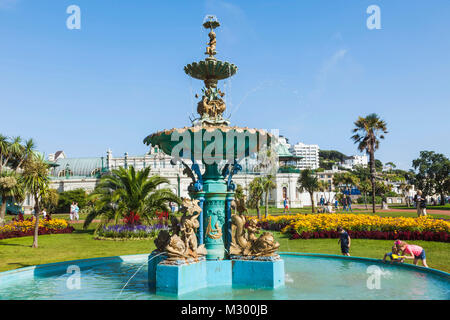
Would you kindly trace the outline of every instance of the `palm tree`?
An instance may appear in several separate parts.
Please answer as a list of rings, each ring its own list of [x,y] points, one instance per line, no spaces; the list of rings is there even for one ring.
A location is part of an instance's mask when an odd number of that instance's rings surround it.
[[[3,143],[6,147],[4,150],[2,146],[2,158],[3,162],[0,164],[2,169],[8,166],[9,165],[15,171],[18,167],[18,159],[22,153],[23,147],[21,144],[22,140],[21,137],[14,137],[11,142],[6,139]],[[2,138],[6,138],[3,135]]]
[[[387,125],[385,121],[380,119],[377,114],[373,113],[365,117],[358,117],[358,120],[354,122],[355,128],[351,131],[355,134],[351,138],[358,147],[358,151],[364,151],[369,154],[370,176],[370,180],[372,187],[372,208],[374,214],[376,212],[375,201],[376,186],[375,181],[375,152],[379,147],[380,139],[384,139],[384,134],[388,133],[387,129]]]
[[[34,197],[35,205],[34,204],[35,226],[33,242],[32,248],[37,248],[38,246],[39,217],[41,207],[41,203],[46,194],[49,189],[49,185],[50,181],[49,176],[49,167],[48,165],[42,156],[35,156],[37,157],[30,158],[24,163],[22,177],[23,175],[23,184],[26,190]]]
[[[114,169],[110,174],[102,176],[98,185],[89,197],[94,203],[94,208],[87,216],[84,223],[86,229],[95,218],[100,217],[101,222],[98,228],[114,220],[117,225],[119,219],[127,216],[132,213],[138,214],[150,223],[157,211],[164,211],[169,212],[168,202],[174,202],[181,206],[181,201],[179,197],[173,193],[171,189],[167,188],[160,188],[164,184],[169,184],[169,180],[160,176],[156,175],[149,177],[150,167],[136,172],[135,167],[131,166],[126,169],[122,168]]]
[[[250,182],[249,187],[249,206],[251,207],[255,207],[257,212],[257,218],[259,219],[261,218],[260,211],[260,203],[263,196],[264,192],[263,180],[262,177],[256,177]]]
[[[35,150],[35,144],[32,138],[26,140],[24,145],[21,145],[19,153],[17,155],[17,159],[15,169],[17,171],[21,168],[23,164],[26,160],[34,157],[35,155],[34,148]]]
[[[263,177],[262,182],[265,198],[265,218],[269,217],[268,216],[269,197],[269,193],[275,188],[276,188],[276,183],[274,179],[274,176],[270,175],[266,175],[268,176]]]
[[[298,189],[302,192],[307,191],[310,195],[312,206],[312,213],[316,212],[315,211],[314,196],[314,192],[318,190],[319,190],[319,182],[317,177],[315,173],[310,169],[305,169],[301,171],[301,172],[297,182],[298,186]]]
[[[4,158],[5,160],[9,153],[9,144],[8,137],[4,136],[5,135],[0,134],[0,173],[4,172],[3,171],[3,168],[7,165],[5,164],[4,166]]]
[[[1,201],[0,218],[0,225],[4,224],[5,220],[7,201],[10,198],[16,198],[16,200],[22,199],[24,194],[21,182],[21,178],[18,174],[13,171],[8,170],[0,173],[0,197]]]

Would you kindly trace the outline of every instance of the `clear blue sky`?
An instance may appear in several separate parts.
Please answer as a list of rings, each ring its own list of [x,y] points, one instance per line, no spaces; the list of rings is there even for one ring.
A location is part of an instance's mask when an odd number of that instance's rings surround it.
[[[116,154],[143,154],[147,150],[142,141],[148,134],[162,129],[190,125],[188,117],[193,111],[195,93],[200,93],[201,82],[187,77],[182,69],[185,64],[203,59],[208,33],[200,26],[206,14],[216,14],[222,25],[217,31],[217,58],[235,63],[239,68],[238,73],[224,87],[233,125],[267,128],[276,128],[293,143],[300,141],[319,145],[321,149],[336,149],[350,155],[356,153],[356,147],[350,139],[353,123],[358,116],[375,112],[388,122],[389,133],[376,155],[383,162],[393,161],[401,168],[408,169],[421,150],[431,150],[449,155],[450,83],[450,0],[418,1],[392,0],[239,1],[63,0],[0,0],[0,132],[9,136],[34,137],[39,150],[47,154],[60,150],[73,157],[104,155],[108,147]],[[67,30],[66,25],[66,7],[76,3],[81,9],[81,30]],[[366,27],[367,7],[373,3],[381,7],[381,30],[370,30]]]

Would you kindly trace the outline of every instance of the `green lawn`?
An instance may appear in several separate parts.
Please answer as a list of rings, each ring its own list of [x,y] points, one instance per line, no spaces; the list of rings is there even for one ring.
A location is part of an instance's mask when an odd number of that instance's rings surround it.
[[[450,204],[440,205],[433,206],[428,204],[427,207],[427,211],[432,210],[450,210]],[[389,207],[393,209],[416,209],[413,207],[408,207],[404,205],[394,205],[390,204]]]
[[[32,237],[14,238],[0,241],[0,271],[4,271],[32,265],[64,261],[89,258],[132,254],[149,253],[155,248],[152,240],[126,241],[102,241],[93,239],[93,224],[89,230],[82,230],[80,225],[75,225],[76,231],[71,234],[44,235],[39,237],[39,248],[35,249],[31,248]],[[286,236],[278,232],[273,233],[281,245],[280,251],[289,252],[340,254],[340,248],[336,239],[289,240]],[[415,241],[414,243],[426,248],[427,262],[430,267],[450,272],[450,243]],[[353,239],[350,254],[356,256],[375,258],[382,258],[385,252],[390,251],[393,241]]]
[[[152,240],[118,241],[109,241],[93,240],[94,223],[89,230],[82,230],[81,225],[74,225],[76,231],[71,234],[59,234],[39,236],[39,247],[35,249],[31,248],[32,242],[32,237],[13,238],[4,240],[0,240],[0,271],[39,264],[87,258],[121,255],[145,253],[150,253],[155,247]]]

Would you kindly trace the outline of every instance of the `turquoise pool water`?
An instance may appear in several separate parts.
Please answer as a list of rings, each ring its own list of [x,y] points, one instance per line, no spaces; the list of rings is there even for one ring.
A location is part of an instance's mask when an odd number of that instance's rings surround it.
[[[258,299],[422,299],[440,299],[448,300],[450,296],[450,278],[448,274],[436,272],[428,272],[422,269],[380,263],[375,260],[341,258],[318,255],[312,256],[283,254],[282,257],[285,261],[286,283],[284,287],[274,290],[233,289],[229,287],[217,287],[201,289],[178,297],[178,299],[212,299],[224,300],[239,299],[245,300]],[[104,300],[123,299],[177,299],[173,296],[160,296],[150,292],[147,283],[147,255],[137,255],[103,259],[90,259],[16,270],[11,272],[0,273],[0,300],[21,299],[100,299]],[[68,265],[76,265],[80,267],[79,288],[74,283],[72,273],[67,273]],[[376,280],[378,274],[378,287]]]

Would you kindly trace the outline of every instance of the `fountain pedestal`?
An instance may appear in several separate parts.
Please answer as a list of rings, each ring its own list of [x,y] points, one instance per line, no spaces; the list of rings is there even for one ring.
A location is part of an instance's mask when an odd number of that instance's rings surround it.
[[[169,265],[160,260],[153,259],[149,261],[149,286],[151,290],[156,290],[156,294],[181,295],[193,291],[208,287],[223,286],[258,289],[265,288],[274,289],[283,286],[285,282],[284,265],[284,261],[280,259],[273,261],[241,260],[209,260],[179,265]]]

